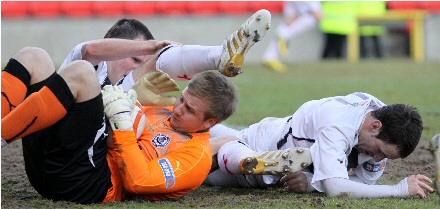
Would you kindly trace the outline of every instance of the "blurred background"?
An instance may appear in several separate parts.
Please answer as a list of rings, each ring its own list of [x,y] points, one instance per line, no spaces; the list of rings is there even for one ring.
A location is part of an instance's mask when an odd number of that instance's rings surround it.
[[[137,18],[147,25],[157,40],[172,40],[185,44],[208,45],[221,45],[224,39],[237,29],[254,12],[263,8],[269,10],[272,14],[272,27],[266,37],[249,51],[246,62],[258,63],[262,61],[263,54],[268,46],[271,39],[276,36],[276,27],[285,22],[286,15],[284,11],[285,2],[279,1],[153,1],[52,1],[48,2],[36,1],[1,1],[1,57],[2,67],[15,52],[24,46],[36,46],[45,49],[51,55],[56,66],[59,66],[64,59],[75,45],[85,41],[102,38],[108,29],[119,19],[123,17]],[[440,2],[430,1],[394,1],[383,2],[384,12],[370,15],[387,16],[386,12],[395,11],[405,13],[416,11],[422,13],[423,22],[422,47],[424,61],[440,61]],[[309,29],[297,34],[288,43],[289,54],[279,59],[284,63],[305,62],[312,62],[322,60],[327,31],[323,31],[323,21],[330,16],[327,3],[340,3],[338,2],[322,2],[322,15],[321,24],[317,24]],[[413,32],[412,20],[387,21],[378,19],[373,24],[382,27],[381,32],[374,34],[379,37],[381,59],[411,57],[411,41],[410,37]],[[353,23],[359,15],[368,16],[368,9],[356,9],[352,7],[348,15]],[[367,42],[359,50],[367,50],[375,47],[373,42]],[[343,56],[331,58],[347,60],[346,43],[343,47]],[[368,55],[360,59],[379,59],[374,54]]]

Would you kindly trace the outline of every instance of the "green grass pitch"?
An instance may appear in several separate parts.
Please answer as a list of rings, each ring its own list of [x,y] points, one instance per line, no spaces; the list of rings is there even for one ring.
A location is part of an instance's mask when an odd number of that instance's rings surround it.
[[[410,104],[418,108],[424,121],[424,131],[421,140],[427,140],[440,131],[440,62],[416,63],[407,59],[386,59],[384,60],[365,60],[358,63],[350,63],[342,61],[328,61],[288,64],[289,70],[286,74],[278,74],[268,70],[258,63],[246,63],[243,74],[233,79],[239,89],[240,101],[238,111],[224,123],[234,127],[242,128],[257,122],[266,117],[284,117],[290,115],[302,104],[307,101],[330,96],[343,95],[358,91],[369,93],[377,97],[387,104],[396,103],[405,103]],[[404,199],[396,198],[366,199],[329,198],[323,194],[315,193],[302,195],[289,193],[279,188],[256,189],[234,188],[223,188],[203,186],[181,199],[161,202],[152,202],[139,200],[129,201],[118,203],[90,205],[86,206],[63,202],[53,202],[42,198],[31,188],[25,188],[14,193],[9,193],[2,189],[2,201],[15,201],[11,203],[19,208],[134,208],[174,208],[178,207],[189,208],[195,207],[222,208],[370,208],[440,208],[440,198],[434,193],[430,193],[426,199],[415,197]],[[186,86],[186,82],[178,82],[182,90]],[[32,198],[17,198],[17,195],[27,196]],[[399,183],[394,181],[380,183]]]

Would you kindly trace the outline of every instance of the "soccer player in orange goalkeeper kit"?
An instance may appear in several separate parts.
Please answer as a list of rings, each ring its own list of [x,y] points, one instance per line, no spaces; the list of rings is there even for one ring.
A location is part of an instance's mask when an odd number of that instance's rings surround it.
[[[230,116],[235,110],[238,104],[237,94],[234,85],[223,75],[209,71],[197,74],[190,82],[178,100],[174,98],[159,96],[163,93],[178,90],[177,85],[165,74],[157,70],[148,74],[139,82],[126,94],[120,86],[105,86],[103,90],[103,96],[105,112],[112,128],[114,141],[110,143],[108,159],[111,168],[120,169],[119,176],[114,177],[111,181],[119,181],[113,191],[109,192],[107,200],[113,200],[110,198],[122,199],[126,192],[140,194],[151,200],[160,200],[180,197],[195,189],[201,185],[211,169],[212,161],[212,155],[209,129]],[[132,110],[135,103],[135,95],[139,95],[133,111]],[[121,182],[125,189],[121,188]]]
[[[39,194],[48,199],[70,201],[85,204],[124,200],[126,192],[140,194],[148,199],[157,200],[180,197],[200,186],[211,168],[212,155],[209,140],[209,128],[230,116],[237,107],[237,97],[234,85],[224,76],[218,73],[208,72],[195,76],[174,106],[143,106],[139,104],[152,105],[167,105],[174,102],[172,98],[161,97],[160,93],[176,90],[176,86],[167,75],[159,71],[154,71],[145,75],[135,86],[140,103],[132,110],[136,101],[135,92],[124,93],[121,88],[108,86],[101,90],[94,67],[87,61],[77,60],[57,72],[48,54],[40,48],[27,47],[19,51],[7,64],[2,73],[2,147],[22,137],[24,161],[27,175],[31,184]],[[150,41],[153,54],[162,48],[164,43],[159,41]],[[109,137],[104,111],[114,132],[113,137]],[[143,66],[155,66],[148,62]]]

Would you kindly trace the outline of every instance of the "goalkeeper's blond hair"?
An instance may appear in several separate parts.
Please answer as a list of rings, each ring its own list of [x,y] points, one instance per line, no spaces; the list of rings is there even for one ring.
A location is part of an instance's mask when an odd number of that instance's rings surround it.
[[[205,115],[205,119],[213,118],[217,119],[219,123],[225,120],[234,113],[237,108],[238,104],[238,96],[237,91],[235,86],[230,79],[223,75],[214,71],[207,71],[197,74],[189,83],[187,89],[188,93],[209,102],[209,108]]]

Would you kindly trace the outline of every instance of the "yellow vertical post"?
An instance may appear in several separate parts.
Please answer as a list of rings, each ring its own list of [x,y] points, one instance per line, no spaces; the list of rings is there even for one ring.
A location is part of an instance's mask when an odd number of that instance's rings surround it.
[[[413,26],[413,30],[412,34],[410,38],[411,40],[411,54],[414,60],[418,62],[423,62],[425,57],[424,54],[424,13],[422,12],[416,12],[414,15],[413,20],[414,24]]]
[[[347,52],[348,60],[351,62],[357,62],[359,59],[360,48],[359,45],[359,24],[357,20],[356,22],[356,26],[354,31],[348,35],[347,46]]]

